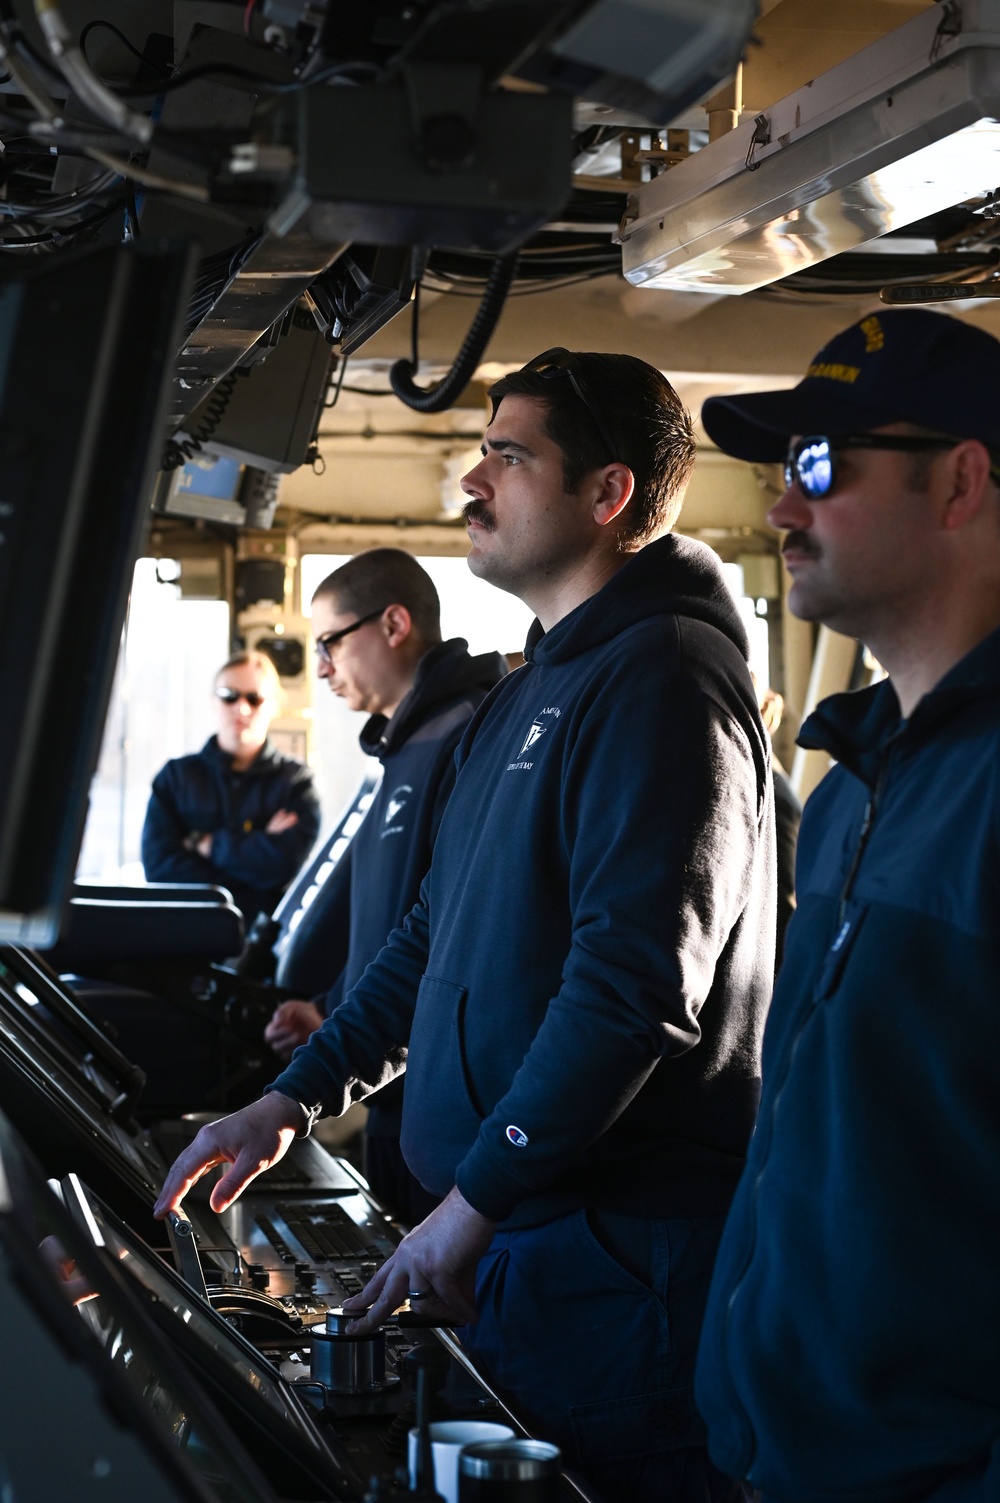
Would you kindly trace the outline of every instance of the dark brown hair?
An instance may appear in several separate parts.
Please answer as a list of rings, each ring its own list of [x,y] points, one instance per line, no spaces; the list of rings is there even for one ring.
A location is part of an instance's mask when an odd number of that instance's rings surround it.
[[[695,450],[691,418],[672,386],[657,368],[631,355],[586,352],[575,355],[589,404],[598,408],[605,426],[616,443],[616,453],[610,456],[594,421],[567,377],[551,377],[527,370],[513,371],[491,386],[492,422],[505,395],[527,395],[545,406],[545,429],[563,453],[564,486],[567,492],[575,491],[588,472],[616,460],[629,466],[636,482],[633,496],[622,515],[619,537],[622,550],[633,551],[675,524],[694,462]]]
[[[439,596],[431,578],[412,555],[395,548],[374,548],[357,555],[326,577],[315,590],[312,598],[333,598],[340,610],[362,617],[394,604],[406,606],[420,639],[429,644],[441,641]]]

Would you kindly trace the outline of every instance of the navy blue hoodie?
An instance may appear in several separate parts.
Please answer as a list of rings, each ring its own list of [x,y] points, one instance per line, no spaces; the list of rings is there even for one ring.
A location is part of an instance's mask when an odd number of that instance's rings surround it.
[[[413,685],[391,718],[372,716],[361,731],[361,748],[383,764],[383,780],[342,861],[349,865],[349,882],[338,881],[339,901],[349,904],[349,949],[344,969],[324,1002],[328,1013],[332,1012],[379,952],[391,931],[401,924],[419,896],[421,882],[430,865],[435,839],[455,778],[455,750],[472,715],[489,690],[507,673],[506,664],[499,652],[470,656],[465,640],[458,638],[432,646],[419,662]],[[403,1080],[397,1080],[369,1099],[367,1130],[371,1135],[399,1137]]]
[[[429,1191],[443,1196],[455,1183],[479,1212],[506,1225],[529,1224],[584,1204],[657,1215],[704,1215],[724,1211],[740,1171],[758,1100],[759,1042],[772,976],[775,911],[773,814],[768,748],[746,662],[746,637],[713,555],[699,543],[670,535],[631,557],[600,591],[544,634],[536,621],[526,647],[527,664],[501,682],[474,717],[459,749],[459,772],[420,901],[344,1003],[273,1087],[298,1100],[339,1111],[399,1067],[409,1040],[402,1148],[412,1172]]]
[[[246,770],[234,772],[231,756],[222,751],[213,735],[200,752],[168,761],[155,777],[143,827],[141,849],[146,880],[157,882],[218,884],[227,888],[249,924],[260,911],[269,914],[310,850],[318,831],[321,813],[311,771],[304,763],[280,753],[269,740]],[[298,823],[280,835],[267,834],[266,824],[282,808],[298,815]],[[184,841],[192,832],[214,834],[210,859],[184,847]]]
[[[748,1478],[776,1503],[880,1503],[919,1499],[942,1503],[994,1503],[1000,1496],[1000,784],[1000,637],[987,638],[921,700],[905,723],[890,684],[826,700],[800,731],[800,745],[829,751],[839,762],[806,805],[798,850],[797,901],[766,1034],[760,1121],[720,1249],[699,1357],[697,1396],[715,1462],[731,1475]]]

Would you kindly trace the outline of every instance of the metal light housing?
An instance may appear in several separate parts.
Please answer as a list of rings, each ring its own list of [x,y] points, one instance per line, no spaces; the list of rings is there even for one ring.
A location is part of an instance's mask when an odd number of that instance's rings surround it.
[[[1000,0],[961,0],[948,31],[943,26],[945,7],[935,6],[737,128],[640,188],[620,231],[624,275],[634,286],[728,294],[746,293],[933,213],[1000,187]]]

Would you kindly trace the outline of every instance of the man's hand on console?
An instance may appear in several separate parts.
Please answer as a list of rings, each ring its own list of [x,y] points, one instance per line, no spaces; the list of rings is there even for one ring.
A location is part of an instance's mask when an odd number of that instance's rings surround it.
[[[409,1298],[412,1309],[444,1324],[476,1323],[477,1313],[475,1302],[475,1279],[478,1262],[492,1241],[496,1224],[474,1210],[455,1187],[440,1205],[408,1234],[363,1291],[344,1302],[345,1311],[357,1311],[359,1317],[348,1329],[348,1334],[366,1334],[379,1326]]]
[[[288,1060],[296,1048],[306,1043],[310,1037],[325,1021],[324,1016],[312,1002],[292,999],[281,1003],[276,1009],[264,1031],[264,1039],[279,1057]]]
[[[180,1154],[168,1173],[153,1212],[156,1219],[163,1219],[169,1211],[176,1211],[191,1188],[208,1170],[221,1163],[230,1163],[232,1167],[211,1191],[210,1206],[217,1212],[222,1212],[232,1203],[253,1179],[283,1157],[296,1134],[304,1126],[305,1115],[300,1104],[276,1092],[272,1092],[242,1110],[202,1127],[189,1147]]]

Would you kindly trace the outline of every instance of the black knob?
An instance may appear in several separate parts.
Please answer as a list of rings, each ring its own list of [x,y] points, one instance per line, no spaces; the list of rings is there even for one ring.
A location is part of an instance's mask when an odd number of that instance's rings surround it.
[[[247,1270],[252,1288],[262,1291],[268,1290],[270,1276],[269,1271],[265,1266],[257,1264],[249,1264]]]

